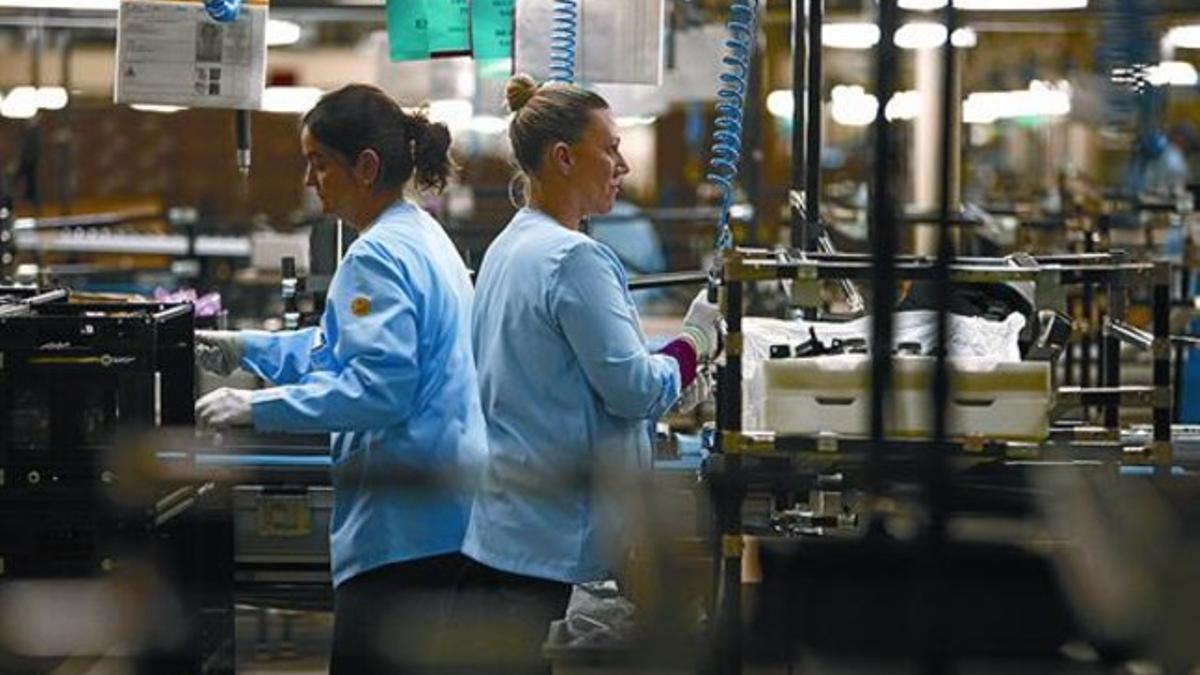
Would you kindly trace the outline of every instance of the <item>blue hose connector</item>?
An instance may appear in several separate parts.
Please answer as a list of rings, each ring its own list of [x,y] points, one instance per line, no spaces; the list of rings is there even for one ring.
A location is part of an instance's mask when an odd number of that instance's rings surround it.
[[[237,19],[242,5],[242,0],[204,0],[204,7],[210,17],[217,22],[226,23],[231,23]]]

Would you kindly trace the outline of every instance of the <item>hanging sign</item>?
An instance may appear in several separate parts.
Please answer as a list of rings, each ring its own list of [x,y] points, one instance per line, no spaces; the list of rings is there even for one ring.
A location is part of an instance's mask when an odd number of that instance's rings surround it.
[[[488,59],[511,58],[514,20],[514,0],[471,0],[471,32],[473,56],[477,59]]]
[[[119,7],[114,102],[225,108],[256,109],[260,107],[265,80],[267,0],[245,0],[235,21],[224,23],[211,19],[201,2],[193,0],[122,0]]]

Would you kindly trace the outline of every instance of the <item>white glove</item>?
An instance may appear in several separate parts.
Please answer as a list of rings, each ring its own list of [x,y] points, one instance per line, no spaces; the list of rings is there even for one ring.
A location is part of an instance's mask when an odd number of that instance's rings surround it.
[[[247,426],[252,423],[251,410],[251,390],[237,389],[222,387],[207,394],[196,401],[195,408],[196,427],[201,430],[211,430],[222,429],[232,426]]]
[[[697,356],[702,360],[711,359],[715,354],[719,346],[718,338],[722,320],[719,307],[707,301],[707,290],[701,290],[691,303],[683,321],[683,335],[690,341],[697,352]]]
[[[687,413],[711,397],[712,383],[706,368],[698,368],[694,380],[684,389],[676,403],[677,413]]]
[[[243,354],[243,348],[241,336],[238,331],[226,331],[196,330],[195,335],[196,346],[195,355],[197,364],[204,369],[222,375],[229,375],[239,367]]]

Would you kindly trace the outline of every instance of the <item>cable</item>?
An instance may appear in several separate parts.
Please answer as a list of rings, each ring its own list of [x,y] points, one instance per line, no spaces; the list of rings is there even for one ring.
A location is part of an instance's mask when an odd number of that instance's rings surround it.
[[[251,115],[249,110],[239,109],[235,111],[235,124],[236,162],[240,174],[244,179],[248,177],[251,165]]]
[[[250,111],[238,109],[235,113],[236,162],[242,178],[242,186],[243,192],[248,191],[247,179],[249,174],[251,158],[250,121]],[[243,0],[204,0],[204,7],[209,17],[220,23],[232,23],[238,19]]]
[[[730,15],[727,25],[730,36],[725,43],[728,51],[722,62],[729,68],[719,76],[720,85],[712,138],[712,156],[709,163],[710,170],[706,177],[721,190],[721,200],[716,245],[719,250],[730,249],[733,243],[728,221],[729,210],[732,203],[734,185],[739,169],[741,154],[744,109],[756,28],[757,0],[731,0]]]
[[[578,36],[579,0],[554,0],[550,47],[549,81],[575,83],[575,61]]]

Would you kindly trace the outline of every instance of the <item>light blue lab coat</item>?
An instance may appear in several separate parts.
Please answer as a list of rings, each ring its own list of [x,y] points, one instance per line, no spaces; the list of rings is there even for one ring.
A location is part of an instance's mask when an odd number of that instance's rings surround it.
[[[381,565],[459,551],[467,521],[471,494],[461,486],[470,484],[485,452],[486,437],[470,343],[469,329],[473,291],[467,270],[449,237],[430,215],[403,199],[390,207],[349,248],[333,278],[320,327],[277,333],[251,332],[245,335],[242,366],[279,386],[254,392],[251,411],[255,428],[266,431],[331,432],[332,477],[335,499],[331,522],[332,573],[335,586]],[[444,482],[435,487],[419,483],[426,478]]]
[[[650,444],[647,419],[660,416],[677,398],[680,385],[678,365],[674,358],[648,352],[622,265],[607,246],[567,229],[540,212],[523,208],[489,247],[478,276],[472,335],[488,432],[488,456],[462,551],[477,561],[508,572],[565,582],[580,582],[603,578],[613,571],[623,550],[619,509],[631,496],[606,490],[607,479],[650,466]]]

